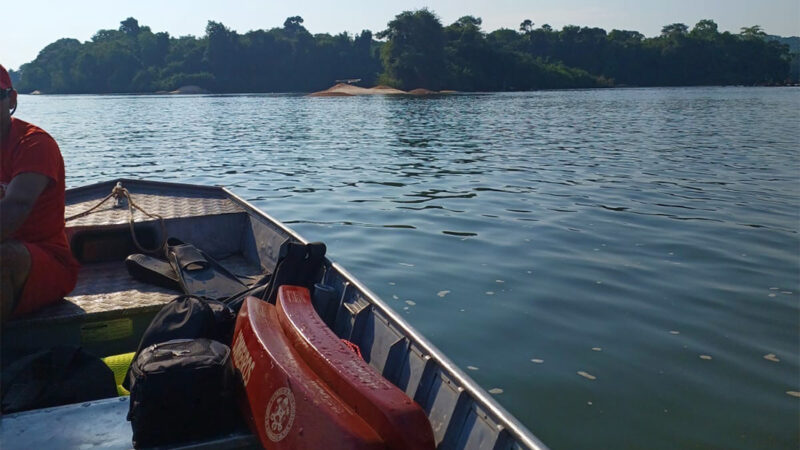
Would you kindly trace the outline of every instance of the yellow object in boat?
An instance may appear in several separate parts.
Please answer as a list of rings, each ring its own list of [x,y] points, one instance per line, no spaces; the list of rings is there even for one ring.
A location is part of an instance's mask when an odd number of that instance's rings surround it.
[[[119,396],[126,396],[130,394],[122,385],[130,365],[136,353],[134,352],[124,354],[114,355],[103,358],[104,363],[111,369],[114,374],[116,385],[117,383],[117,391]]]

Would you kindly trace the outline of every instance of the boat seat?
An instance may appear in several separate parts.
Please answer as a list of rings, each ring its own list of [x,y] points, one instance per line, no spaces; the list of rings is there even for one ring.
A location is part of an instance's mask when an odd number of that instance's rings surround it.
[[[85,264],[81,267],[75,289],[62,301],[29,315],[12,320],[3,326],[3,359],[57,345],[80,345],[98,356],[106,356],[135,350],[142,334],[160,308],[181,293],[176,291],[140,282],[129,276],[123,260]],[[237,275],[252,277],[261,273],[261,267],[246,260],[242,254],[236,254],[220,260],[221,264]]]
[[[129,397],[113,398],[4,415],[0,419],[0,440],[3,450],[19,449],[23,450],[45,448],[85,448],[130,449],[132,445],[132,433],[131,424],[126,419],[129,407]],[[208,440],[193,442],[171,448],[197,449],[250,448],[260,448],[258,440],[246,428],[236,432]]]

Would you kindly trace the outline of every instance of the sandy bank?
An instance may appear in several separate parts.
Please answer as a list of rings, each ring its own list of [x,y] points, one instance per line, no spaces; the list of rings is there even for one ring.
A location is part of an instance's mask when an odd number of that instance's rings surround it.
[[[186,86],[182,86],[177,89],[173,91],[168,92],[168,94],[207,94],[211,92],[201,87],[194,85],[188,85]]]
[[[357,95],[352,93],[335,91],[322,91],[309,94],[309,96],[320,97],[349,97]]]
[[[335,97],[365,95],[429,95],[450,93],[454,93],[457,91],[439,91],[439,92],[421,88],[415,89],[407,92],[402,90],[383,85],[379,85],[371,88],[366,88],[343,83],[338,83],[330,88],[309,94],[309,96],[318,97]]]
[[[438,94],[439,92],[434,91],[422,88],[417,88],[407,92],[409,93],[407,94],[414,95],[427,95]]]
[[[308,95],[321,97],[340,96],[373,95],[389,95],[404,94],[407,92],[386,86],[377,86],[373,88],[365,88],[344,83],[339,83],[323,91],[315,92]]]

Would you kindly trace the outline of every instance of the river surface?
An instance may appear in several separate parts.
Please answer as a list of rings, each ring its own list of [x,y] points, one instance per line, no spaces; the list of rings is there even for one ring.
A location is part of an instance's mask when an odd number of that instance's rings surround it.
[[[225,185],[310,239],[327,242],[329,254],[384,299],[552,448],[742,448],[798,449],[800,439],[800,88],[690,88],[563,91],[414,98],[383,97],[313,98],[297,95],[175,96],[21,96],[17,116],[46,128],[58,140],[66,162],[68,188],[122,176]]]

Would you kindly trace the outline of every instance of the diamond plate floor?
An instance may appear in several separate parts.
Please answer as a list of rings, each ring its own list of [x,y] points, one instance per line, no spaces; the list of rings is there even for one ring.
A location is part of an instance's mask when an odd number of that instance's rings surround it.
[[[38,312],[20,319],[22,321],[57,320],[69,319],[90,314],[97,317],[120,317],[137,310],[158,310],[163,305],[183,293],[139,282],[130,276],[123,261],[82,265],[76,288],[62,301],[45,308]],[[240,255],[234,255],[219,261],[224,267],[243,278],[254,277],[261,273],[260,266],[248,262]]]

